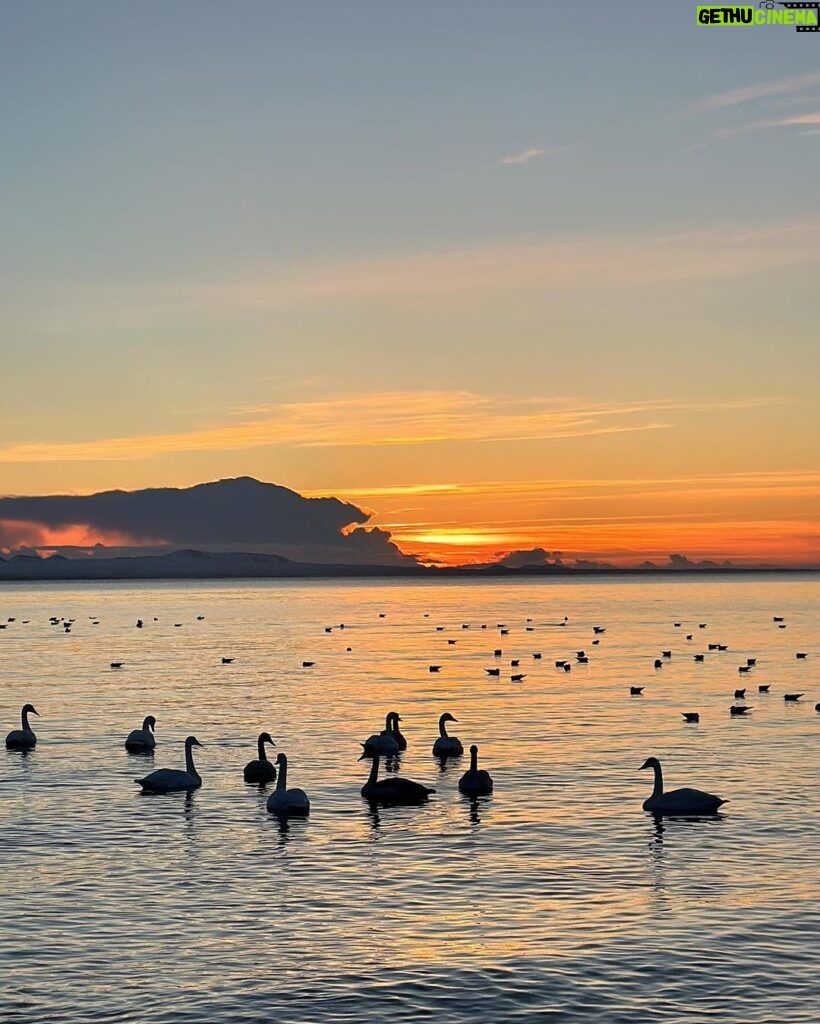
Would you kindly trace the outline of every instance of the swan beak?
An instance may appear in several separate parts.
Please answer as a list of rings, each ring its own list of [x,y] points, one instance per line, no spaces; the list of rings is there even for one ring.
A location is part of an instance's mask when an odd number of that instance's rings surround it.
[[[650,766],[648,760],[643,763],[638,770],[642,770],[646,769]]]
[[[31,711],[35,716],[40,717],[38,711],[37,713],[36,709],[32,708]]]
[[[357,760],[359,761],[367,759],[367,755],[364,751]]]

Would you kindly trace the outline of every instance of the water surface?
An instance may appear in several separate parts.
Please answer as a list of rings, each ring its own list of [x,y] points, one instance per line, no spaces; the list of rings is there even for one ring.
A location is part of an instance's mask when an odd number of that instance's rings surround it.
[[[817,577],[452,583],[346,581],[7,585],[0,590],[0,649],[2,730],[16,727],[22,702],[38,707],[36,751],[0,753],[0,1018],[5,1022],[238,1022],[470,1021],[813,1022],[820,1020],[817,838],[820,791]],[[360,741],[379,728],[391,708],[400,711],[409,746],[400,773],[438,788],[428,807],[371,811],[358,795],[367,767],[357,762]],[[310,820],[281,825],[265,811],[265,791],[243,784],[241,771],[261,730],[269,730],[290,761],[290,782],[309,792]],[[648,754],[662,758],[668,786],[697,785],[730,800],[719,820],[658,822],[640,810],[652,778],[636,770]],[[494,796],[471,803],[456,790],[467,759],[441,766],[430,756],[439,714],[453,712],[464,747],[476,741],[497,785]],[[183,738],[193,731],[204,745],[197,760],[205,785],[192,796],[143,797],[132,780],[152,767],[181,766]],[[149,713],[156,715],[158,744],[153,760],[126,754],[122,739]],[[747,720],[729,718],[734,689],[746,684],[753,710]],[[566,674],[553,664],[582,648],[591,660]],[[50,614],[76,620],[70,633],[48,624]],[[700,725],[683,725],[680,711],[700,710]],[[520,658],[524,681],[510,682],[512,658]],[[730,646],[694,662],[710,641]],[[736,671],[752,655],[758,664],[745,678]],[[787,691],[807,692],[803,703],[785,704]],[[652,664],[663,649],[673,651],[659,671]],[[643,697],[629,698],[632,684],[647,686]],[[595,647],[593,625],[607,627]]]

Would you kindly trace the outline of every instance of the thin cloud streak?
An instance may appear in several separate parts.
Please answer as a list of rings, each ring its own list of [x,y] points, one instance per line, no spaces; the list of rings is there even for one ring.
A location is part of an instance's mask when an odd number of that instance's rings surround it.
[[[499,162],[503,165],[521,165],[543,156],[560,156],[569,153],[573,147],[565,143],[546,147],[533,147],[516,154],[512,154],[502,157]]]
[[[757,100],[801,92],[820,84],[820,72],[811,72],[777,80],[771,80],[714,94],[696,102],[688,107],[690,113],[718,110],[733,107]]]
[[[820,125],[820,112],[813,112],[776,119],[757,120],[734,126],[720,128],[716,129],[714,133],[717,137],[725,139],[741,134],[778,128]]]
[[[500,162],[504,165],[516,165],[525,164],[536,158],[544,155],[545,150],[541,148],[531,148],[517,154],[503,157]]]
[[[715,226],[674,233],[644,233],[585,237],[559,236],[536,243],[492,244],[479,248],[440,252],[388,253],[378,258],[353,259],[335,263],[285,264],[250,267],[242,277],[234,280],[165,283],[149,282],[123,287],[60,283],[41,291],[18,308],[19,322],[10,310],[19,300],[9,291],[6,297],[9,328],[18,323],[64,339],[69,333],[103,329],[162,329],[205,317],[210,321],[227,316],[353,303],[431,300],[437,298],[537,291],[565,294],[570,290],[645,288],[657,285],[682,286],[695,282],[733,281],[820,262],[820,218],[788,222]]]
[[[80,442],[33,442],[0,446],[0,464],[66,461],[100,461],[147,458],[181,452],[243,450],[274,445],[297,447],[386,446],[415,445],[448,442],[505,442],[531,440],[550,440],[663,429],[673,425],[655,418],[659,414],[678,414],[696,411],[739,410],[775,404],[782,400],[770,397],[701,402],[665,399],[631,403],[567,401],[503,395],[481,395],[463,391],[418,391],[382,393],[272,406],[267,416],[169,434],[106,438]]]

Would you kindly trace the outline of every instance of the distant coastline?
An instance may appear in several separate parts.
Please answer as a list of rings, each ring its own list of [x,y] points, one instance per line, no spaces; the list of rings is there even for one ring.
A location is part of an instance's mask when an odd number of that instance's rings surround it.
[[[512,567],[501,564],[449,567],[432,567],[416,565],[361,565],[304,563],[269,554],[185,550],[160,555],[104,557],[71,559],[58,555],[43,557],[27,554],[0,560],[0,582],[140,580],[284,579],[291,578],[413,578],[417,579],[534,578],[551,578],[605,576],[644,577],[706,576],[767,575],[775,573],[804,574],[818,571],[817,567],[745,566],[695,563],[661,566],[649,562],[627,568],[589,562],[578,565],[535,564]]]

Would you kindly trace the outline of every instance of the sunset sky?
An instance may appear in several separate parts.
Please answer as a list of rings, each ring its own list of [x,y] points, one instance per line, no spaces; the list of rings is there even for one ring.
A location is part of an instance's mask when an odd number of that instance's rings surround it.
[[[314,496],[335,495],[368,509],[404,551],[440,562],[478,561],[529,548],[627,564],[674,553],[746,563],[820,564],[820,203],[820,37],[784,27],[698,27],[695,3],[379,2],[45,2],[0,7],[2,306],[0,317],[0,495],[84,494],[105,489],[175,486],[248,475]]]

